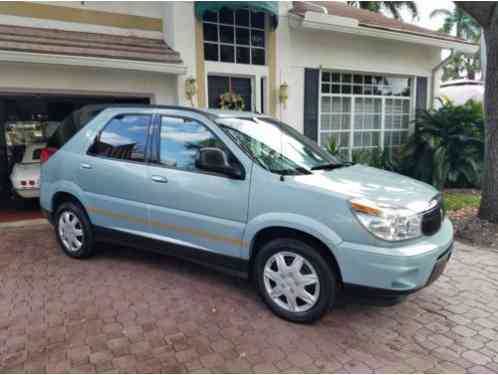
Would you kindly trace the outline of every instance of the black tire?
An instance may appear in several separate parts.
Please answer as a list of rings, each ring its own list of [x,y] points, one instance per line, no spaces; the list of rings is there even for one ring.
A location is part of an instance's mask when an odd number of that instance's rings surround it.
[[[79,259],[86,258],[94,254],[95,243],[93,229],[86,213],[81,206],[72,202],[65,202],[57,207],[54,217],[54,227],[56,236],[60,246],[66,255]],[[81,247],[76,250],[72,250],[68,248],[61,237],[59,229],[61,217],[64,213],[69,213],[75,216],[78,220],[83,234],[82,236]]]
[[[332,268],[320,253],[308,243],[300,240],[289,238],[282,238],[273,240],[264,245],[258,252],[255,259],[254,268],[254,274],[256,283],[259,293],[266,304],[276,315],[282,318],[293,322],[304,323],[311,323],[321,318],[329,309],[333,305],[336,295],[336,276]],[[306,311],[290,311],[278,305],[270,296],[265,285],[264,269],[267,262],[271,257],[280,252],[291,252],[301,256],[312,265],[316,272],[319,282],[319,289],[318,298],[314,304]]]

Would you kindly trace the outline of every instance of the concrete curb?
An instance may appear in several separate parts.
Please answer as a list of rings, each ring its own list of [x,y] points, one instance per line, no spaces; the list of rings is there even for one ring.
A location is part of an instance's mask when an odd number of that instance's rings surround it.
[[[34,219],[30,220],[26,220],[16,221],[12,222],[0,223],[0,229],[9,228],[23,227],[32,226],[47,225],[50,223],[45,219]]]

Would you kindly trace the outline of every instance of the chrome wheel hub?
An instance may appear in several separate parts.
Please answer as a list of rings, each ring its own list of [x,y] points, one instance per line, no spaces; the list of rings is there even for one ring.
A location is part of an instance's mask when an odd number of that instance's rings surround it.
[[[83,244],[84,236],[82,226],[79,220],[75,214],[70,211],[65,211],[59,216],[58,227],[59,236],[63,244],[68,251],[76,252],[81,248]]]
[[[288,251],[283,251],[275,254],[267,260],[264,269],[264,283],[266,291],[275,304],[286,310],[292,312],[304,312],[309,310],[317,303],[320,292],[320,284],[317,272],[313,266],[303,257],[296,253]]]

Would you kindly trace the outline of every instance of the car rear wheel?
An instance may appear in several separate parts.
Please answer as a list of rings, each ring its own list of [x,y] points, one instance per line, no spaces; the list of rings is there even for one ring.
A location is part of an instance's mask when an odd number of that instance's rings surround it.
[[[258,253],[255,260],[255,275],[259,292],[265,302],[275,314],[285,319],[296,322],[312,322],[323,316],[328,310],[335,298],[335,290],[336,280],[333,270],[319,252],[307,243],[296,239],[276,239],[263,246]]]
[[[55,230],[58,241],[63,251],[68,255],[75,258],[84,258],[93,254],[94,246],[94,239],[92,227],[84,210],[78,205],[71,202],[67,202],[61,204],[58,208],[55,215]]]

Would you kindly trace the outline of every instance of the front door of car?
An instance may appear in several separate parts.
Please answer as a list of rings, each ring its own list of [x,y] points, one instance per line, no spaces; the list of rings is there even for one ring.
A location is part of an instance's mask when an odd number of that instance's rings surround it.
[[[149,231],[148,222],[148,209],[146,201],[147,194],[145,190],[146,180],[146,156],[147,140],[153,116],[149,114],[123,114],[115,117],[104,126],[87,153],[81,157],[77,178],[80,186],[84,192],[87,211],[93,224],[102,227],[137,234],[144,234]]]
[[[238,257],[240,253],[244,229],[247,218],[251,163],[245,166],[246,175],[245,179],[234,179],[221,174],[205,172],[196,167],[196,160],[202,147],[215,147],[223,149],[227,154],[229,163],[241,163],[228,149],[221,139],[202,122],[194,119],[171,116],[158,116],[156,136],[158,150],[157,164],[149,166],[147,188],[149,194],[151,230],[164,240],[177,244],[200,250],[209,251],[225,255]]]

